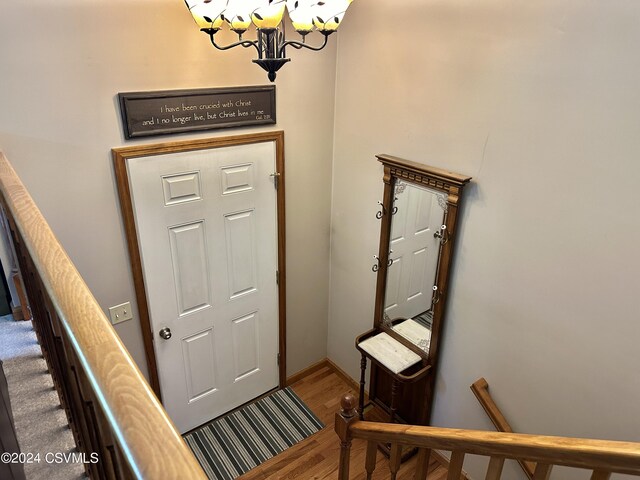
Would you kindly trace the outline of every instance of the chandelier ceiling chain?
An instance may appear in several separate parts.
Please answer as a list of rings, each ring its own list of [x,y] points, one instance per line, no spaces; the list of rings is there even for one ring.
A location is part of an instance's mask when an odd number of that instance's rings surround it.
[[[276,77],[276,72],[286,63],[290,61],[286,54],[286,47],[297,49],[321,50],[327,45],[329,36],[337,30],[352,0],[184,0],[199,28],[208,35],[213,46],[220,50],[227,50],[240,46],[244,48],[255,47],[258,57],[252,61],[267,71],[269,80],[273,82]],[[216,42],[215,36],[222,28],[225,24],[238,35],[238,41],[227,45],[221,45]],[[300,34],[300,40],[286,40],[283,18],[286,9],[294,29]],[[324,36],[323,42],[317,46],[306,44],[306,37],[315,29]],[[256,28],[256,39],[250,40],[242,38],[252,25]]]

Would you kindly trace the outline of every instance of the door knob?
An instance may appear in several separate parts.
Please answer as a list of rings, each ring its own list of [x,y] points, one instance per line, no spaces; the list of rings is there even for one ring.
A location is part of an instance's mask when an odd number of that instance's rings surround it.
[[[159,336],[165,340],[169,340],[170,339],[172,335],[171,331],[167,326],[159,331]]]

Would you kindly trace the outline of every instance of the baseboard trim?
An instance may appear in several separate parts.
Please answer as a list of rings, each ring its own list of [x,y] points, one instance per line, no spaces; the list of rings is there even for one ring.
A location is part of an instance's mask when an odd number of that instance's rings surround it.
[[[287,378],[286,385],[289,386],[314,373],[324,368],[328,368],[343,380],[357,395],[360,387],[359,382],[351,377],[335,363],[329,359],[326,358],[294,374]],[[368,402],[368,393],[365,389],[365,401]]]
[[[356,392],[359,392],[360,385],[357,381],[352,378],[343,370],[339,366],[329,359],[327,357],[326,361],[329,367]]]
[[[286,385],[289,386],[318,371],[324,368],[327,368],[331,370],[343,380],[351,388],[357,393],[359,390],[359,383],[348,375],[348,374],[332,361],[327,358],[315,363],[292,375],[286,379]]]
[[[15,321],[25,320],[24,319],[21,306],[16,306],[18,307],[12,307],[12,314],[14,318]]]
[[[286,385],[289,386],[318,371],[324,368],[332,368],[329,364],[331,362],[326,358],[315,363],[296,373],[292,375],[286,379]]]

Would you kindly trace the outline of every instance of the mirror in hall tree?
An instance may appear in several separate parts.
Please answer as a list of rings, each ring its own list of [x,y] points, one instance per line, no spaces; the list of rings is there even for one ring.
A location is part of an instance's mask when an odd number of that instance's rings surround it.
[[[447,199],[444,193],[419,185],[395,179],[389,244],[389,253],[382,323],[386,328],[392,329],[422,350],[428,355],[433,321],[433,308],[439,300],[439,293],[436,283],[440,247],[447,241],[446,226]]]
[[[371,360],[369,400],[391,414],[389,419],[424,425],[429,423],[436,373],[437,361],[446,303],[449,274],[456,239],[459,202],[464,188],[471,177],[387,155],[377,155],[384,168],[384,194],[377,217],[381,222],[381,229],[379,250],[373,269],[377,274],[376,294],[373,329],[358,337],[356,344],[363,356],[361,390],[364,380],[365,357]],[[405,358],[414,358],[413,365],[404,370],[389,369],[389,363],[382,362],[363,347],[364,341],[372,342],[383,338],[389,347],[386,352],[396,351]]]

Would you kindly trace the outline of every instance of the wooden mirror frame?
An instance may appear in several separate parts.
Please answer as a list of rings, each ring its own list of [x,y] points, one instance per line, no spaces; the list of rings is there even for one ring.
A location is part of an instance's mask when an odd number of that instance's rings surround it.
[[[374,328],[385,332],[411,349],[425,355],[414,345],[385,325],[383,321],[390,244],[391,226],[396,181],[399,180],[435,191],[446,195],[446,207],[444,223],[447,237],[446,242],[441,242],[435,283],[439,297],[433,308],[433,318],[430,347],[426,360],[431,367],[431,372],[424,380],[411,385],[402,395],[400,405],[411,404],[410,411],[399,410],[400,417],[411,423],[428,424],[429,420],[435,379],[435,367],[438,358],[441,334],[447,298],[450,268],[452,261],[457,230],[458,210],[463,187],[470,181],[471,177],[384,154],[376,155],[384,168],[384,189],[382,206],[380,242],[378,256],[379,260],[374,315]],[[391,384],[386,373],[372,364],[369,394],[371,400],[388,410],[388,406],[380,394]]]

